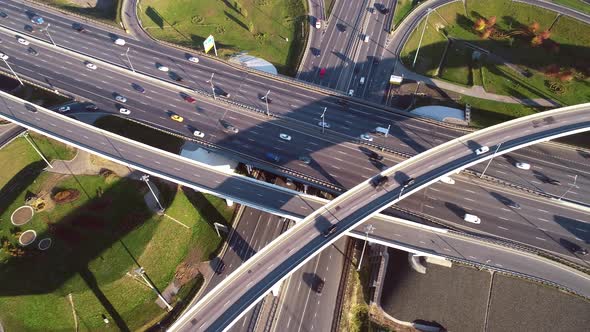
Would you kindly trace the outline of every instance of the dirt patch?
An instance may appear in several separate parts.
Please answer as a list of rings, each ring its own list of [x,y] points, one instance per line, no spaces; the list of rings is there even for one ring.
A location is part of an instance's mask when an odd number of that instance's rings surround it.
[[[175,283],[180,287],[197,276],[201,272],[199,271],[200,259],[202,253],[199,248],[191,248],[191,250],[183,262],[177,267],[175,275]]]
[[[17,226],[21,226],[29,222],[32,218],[34,214],[34,212],[32,208],[28,206],[22,206],[15,210],[11,216],[11,220],[12,224]]]
[[[78,7],[87,8],[94,8],[102,10],[107,10],[111,8],[118,1],[116,0],[70,0],[66,2],[68,2]]]

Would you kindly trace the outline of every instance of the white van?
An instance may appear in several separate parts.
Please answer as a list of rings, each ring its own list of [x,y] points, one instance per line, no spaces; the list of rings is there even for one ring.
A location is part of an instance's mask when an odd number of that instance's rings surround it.
[[[464,220],[467,222],[473,223],[476,224],[480,224],[481,222],[480,218],[478,216],[471,214],[466,213],[464,216]]]
[[[121,38],[117,38],[114,43],[117,45],[122,46],[124,46],[126,44],[125,40]]]
[[[369,42],[369,35],[365,35],[364,37],[364,41],[365,43]]]
[[[361,77],[360,80],[360,85],[363,85],[365,82],[365,77]]]
[[[389,131],[388,128],[378,127],[376,127],[374,131],[375,134],[384,136],[388,134]]]

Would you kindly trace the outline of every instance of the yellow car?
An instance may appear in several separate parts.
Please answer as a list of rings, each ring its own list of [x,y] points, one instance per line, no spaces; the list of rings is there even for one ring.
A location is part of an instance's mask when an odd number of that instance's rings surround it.
[[[175,114],[173,115],[171,115],[170,118],[175,121],[179,122],[183,122],[184,118],[180,116]]]

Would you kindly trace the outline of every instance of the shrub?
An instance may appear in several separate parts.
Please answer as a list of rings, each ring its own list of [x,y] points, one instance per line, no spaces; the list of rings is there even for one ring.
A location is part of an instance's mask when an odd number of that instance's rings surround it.
[[[51,198],[58,204],[62,204],[72,202],[78,199],[80,195],[79,191],[75,189],[67,189],[58,192],[54,194],[55,195]]]

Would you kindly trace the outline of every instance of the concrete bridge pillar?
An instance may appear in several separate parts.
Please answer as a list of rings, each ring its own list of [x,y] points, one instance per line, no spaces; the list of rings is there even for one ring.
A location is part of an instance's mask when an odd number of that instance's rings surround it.
[[[418,256],[412,253],[408,253],[408,260],[409,264],[412,268],[414,270],[419,273],[424,274],[426,273],[426,267],[421,259],[422,256]]]

